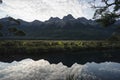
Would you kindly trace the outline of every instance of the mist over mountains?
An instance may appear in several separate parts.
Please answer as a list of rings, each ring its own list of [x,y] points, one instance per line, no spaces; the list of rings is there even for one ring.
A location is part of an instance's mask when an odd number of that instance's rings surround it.
[[[44,22],[36,20],[32,22],[27,22],[20,19],[17,19],[17,20],[11,17],[7,17],[2,19],[0,19],[0,24],[2,24],[3,28],[1,29],[1,33],[4,35],[0,37],[2,39],[67,39],[78,40],[76,39],[83,40],[100,40],[107,39],[115,32],[117,28],[112,26],[107,28],[103,27],[95,21],[86,19],[87,18],[81,17],[76,19],[70,14],[68,15],[63,17],[63,19],[61,19],[57,17],[52,17]],[[22,33],[22,31],[26,34],[25,36],[21,35],[15,35],[14,32],[16,30],[21,31]],[[118,21],[116,25],[119,25],[119,23]]]

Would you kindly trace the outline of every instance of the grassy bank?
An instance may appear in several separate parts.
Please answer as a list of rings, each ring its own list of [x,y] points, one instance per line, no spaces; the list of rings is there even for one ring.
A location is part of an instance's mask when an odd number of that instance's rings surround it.
[[[57,52],[61,51],[59,52],[66,51],[74,51],[89,50],[99,50],[114,49],[120,49],[120,42],[118,41],[114,42],[110,41],[74,41],[70,40],[72,41],[67,40],[69,41],[65,40],[67,41],[62,40],[64,41],[60,40],[1,40],[0,43],[0,53],[24,53],[22,52],[29,53],[33,53],[48,52],[56,52],[57,50]]]
[[[120,50],[120,43],[119,41],[115,42],[105,41],[82,41],[62,40],[1,40],[0,43],[0,61],[11,62],[15,60],[20,60],[28,58],[35,59],[33,60],[45,59],[52,63],[57,63],[62,62],[66,65],[70,66],[76,62],[82,64],[83,64],[87,62],[102,62],[107,61],[120,62],[120,58],[119,54]]]

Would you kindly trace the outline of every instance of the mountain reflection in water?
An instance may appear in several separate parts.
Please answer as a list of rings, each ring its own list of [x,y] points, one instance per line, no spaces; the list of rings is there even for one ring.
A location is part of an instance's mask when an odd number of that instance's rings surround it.
[[[62,64],[62,62],[57,64],[51,64],[47,61],[42,59],[37,61],[35,61],[31,59],[25,59],[21,61],[18,61],[20,62],[15,61],[11,63],[8,63],[0,62],[0,80],[68,80],[72,79],[77,80],[120,80],[120,65],[119,63],[111,62],[106,62],[98,64],[93,62],[91,63],[87,63],[83,65],[82,65],[75,63],[70,67],[68,67]]]

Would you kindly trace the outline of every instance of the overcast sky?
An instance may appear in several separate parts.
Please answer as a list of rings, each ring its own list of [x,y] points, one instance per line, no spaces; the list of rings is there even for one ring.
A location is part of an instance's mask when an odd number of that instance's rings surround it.
[[[81,17],[85,17],[89,19],[92,18],[93,14],[93,9],[91,9],[89,4],[88,4],[87,0],[3,0],[3,4],[0,5],[0,18],[2,18],[8,15],[9,16],[11,16],[15,18],[19,18],[24,20],[27,21],[32,21],[38,19],[36,20],[40,20],[42,21],[47,20],[51,17],[56,17],[63,18],[61,17],[65,16],[69,14],[71,14],[76,18]]]

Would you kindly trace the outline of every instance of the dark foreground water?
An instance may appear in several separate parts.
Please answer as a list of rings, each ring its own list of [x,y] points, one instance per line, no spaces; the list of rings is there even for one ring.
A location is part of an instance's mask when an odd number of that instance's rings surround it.
[[[112,62],[108,62],[100,63],[98,64],[93,62],[91,63],[87,63],[83,65],[75,63],[70,67],[68,67],[62,64],[62,62],[57,64],[51,64],[47,61],[42,59],[40,60],[35,61],[31,59],[25,59],[21,61],[18,61],[20,62],[15,61],[11,63],[0,62],[0,80],[120,80],[120,64],[118,63]]]
[[[74,63],[83,64],[87,63],[88,62],[94,62],[99,63],[108,61],[106,62],[115,62],[120,63],[120,50],[98,50],[94,51],[84,50],[86,51],[73,52],[69,51],[71,52],[57,52],[41,53],[33,53],[35,52],[28,54],[30,53],[23,53],[25,52],[19,53],[9,53],[11,52],[4,53],[0,53],[0,61],[3,62],[8,62],[19,61],[29,58],[35,60],[45,59],[46,60],[50,62],[50,63],[59,64],[57,63],[61,62],[65,65],[69,66],[69,67],[73,65]]]

